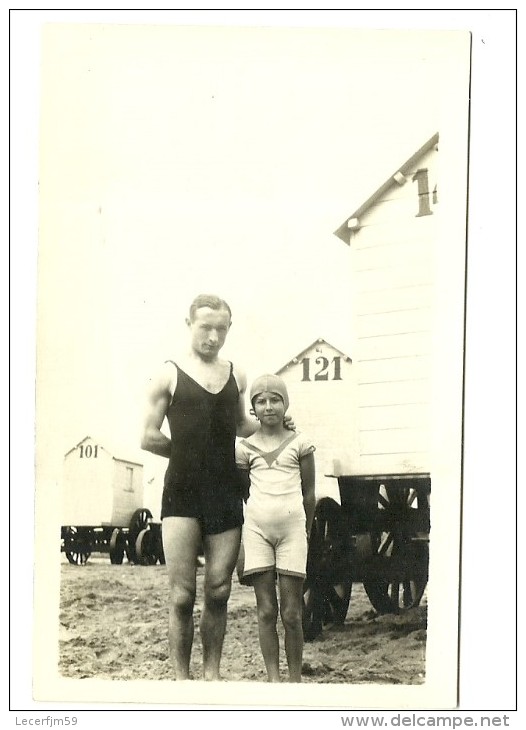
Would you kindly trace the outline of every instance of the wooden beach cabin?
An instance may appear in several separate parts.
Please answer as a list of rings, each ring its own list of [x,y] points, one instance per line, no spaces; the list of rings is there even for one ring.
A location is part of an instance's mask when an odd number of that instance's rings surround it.
[[[62,525],[128,527],[134,512],[143,506],[143,465],[131,460],[116,457],[99,441],[87,436],[65,454],[63,468],[63,494]]]

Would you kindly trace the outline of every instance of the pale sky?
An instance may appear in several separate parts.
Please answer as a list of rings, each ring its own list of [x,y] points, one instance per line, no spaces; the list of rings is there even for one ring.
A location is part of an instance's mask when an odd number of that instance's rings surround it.
[[[44,29],[42,52],[38,380],[37,408],[45,475],[51,475],[67,450],[88,434],[129,455],[137,450],[144,390],[148,377],[163,359],[174,356],[187,344],[184,321],[190,301],[200,292],[215,292],[231,303],[233,326],[223,353],[246,369],[248,378],[279,367],[320,336],[352,356],[350,324],[349,248],[332,234],[342,221],[439,128],[447,99],[442,91],[453,66],[467,73],[466,32],[232,28],[178,28],[173,26],[77,25],[51,24]],[[44,425],[53,413],[53,430]]]

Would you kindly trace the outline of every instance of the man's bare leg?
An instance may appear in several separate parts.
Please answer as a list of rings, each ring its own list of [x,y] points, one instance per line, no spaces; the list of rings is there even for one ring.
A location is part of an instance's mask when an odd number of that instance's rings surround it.
[[[197,519],[182,517],[165,517],[162,524],[162,538],[170,589],[169,604],[169,639],[170,655],[177,681],[190,678],[189,670],[194,631],[193,613],[196,590],[196,563],[201,543],[201,531]]]
[[[227,620],[227,604],[231,589],[231,582],[239,551],[241,532],[239,527],[219,534],[204,536],[203,543],[205,559],[204,606],[200,623],[200,628],[203,650],[203,675],[205,680],[220,680],[220,662]]]

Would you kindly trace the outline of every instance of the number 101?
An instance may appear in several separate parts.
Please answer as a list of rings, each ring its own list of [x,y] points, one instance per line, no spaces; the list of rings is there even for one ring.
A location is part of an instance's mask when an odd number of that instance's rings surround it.
[[[340,356],[335,356],[330,362],[325,356],[320,356],[315,359],[315,365],[319,367],[314,373],[313,379],[311,376],[311,358],[304,358],[301,362],[303,371],[302,372],[302,381],[317,381],[342,380],[341,371],[341,360]]]
[[[98,445],[93,446],[93,447],[89,444],[85,445],[80,445],[79,449],[80,449],[80,458],[98,458]]]

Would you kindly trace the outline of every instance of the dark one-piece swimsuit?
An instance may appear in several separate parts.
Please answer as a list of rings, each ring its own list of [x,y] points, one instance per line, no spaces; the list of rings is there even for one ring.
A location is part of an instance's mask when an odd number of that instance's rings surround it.
[[[231,363],[229,379],[218,394],[210,393],[174,363],[177,370],[177,385],[167,413],[172,445],[169,461],[165,476],[162,500],[161,518],[172,516],[192,517],[198,519],[204,534],[217,534],[242,525],[243,517],[241,487],[235,460],[236,417],[239,392]]]

